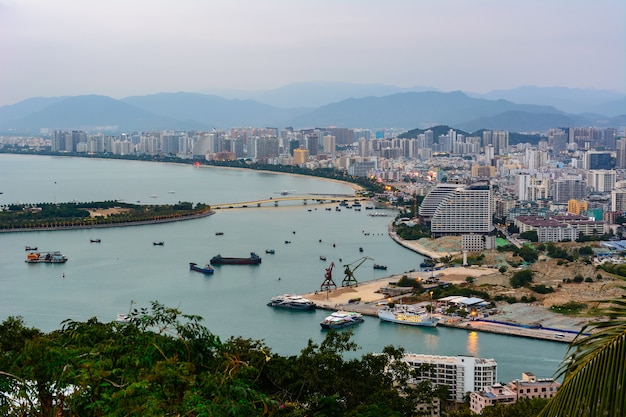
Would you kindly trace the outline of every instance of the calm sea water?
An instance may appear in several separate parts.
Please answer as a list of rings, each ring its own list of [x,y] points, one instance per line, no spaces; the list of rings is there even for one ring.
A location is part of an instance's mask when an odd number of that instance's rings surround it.
[[[265,306],[270,297],[287,292],[304,293],[318,289],[324,279],[325,268],[333,261],[339,265],[356,262],[366,255],[389,267],[387,271],[373,270],[369,261],[354,271],[358,281],[365,281],[416,269],[424,258],[396,244],[385,233],[391,217],[371,217],[368,210],[327,211],[319,204],[303,205],[299,202],[259,208],[221,210],[207,218],[167,224],[101,229],[0,234],[0,320],[12,315],[21,315],[29,325],[48,331],[58,328],[63,319],[86,320],[94,316],[103,321],[114,320],[117,313],[127,312],[132,299],[141,307],[154,300],[180,308],[184,313],[201,315],[207,328],[222,338],[236,335],[265,341],[275,352],[285,355],[298,354],[310,338],[319,344],[325,336],[318,323],[329,313],[324,311],[297,312],[275,309]],[[38,156],[0,155],[0,203],[122,200],[150,204],[186,201],[217,204],[277,197],[284,190],[294,193],[352,193],[350,186],[319,179],[250,171],[143,162]],[[354,341],[362,348],[357,354],[381,351],[385,345],[403,346],[409,352],[448,355],[466,354],[497,359],[499,379],[504,382],[521,377],[521,372],[530,371],[541,377],[552,376],[567,350],[565,344],[447,328],[421,329],[380,322],[377,318],[366,317],[366,322],[354,329]],[[262,264],[257,266],[220,266],[212,277],[189,271],[188,262],[206,263],[213,255],[246,256],[253,251],[262,256]],[[41,250],[60,250],[70,259],[63,265],[25,264],[25,245],[36,246]],[[334,270],[335,283],[344,279],[340,267]],[[152,241],[163,241],[165,246],[153,246]],[[275,249],[275,255],[265,254],[265,249]],[[102,243],[89,243],[98,237]]]

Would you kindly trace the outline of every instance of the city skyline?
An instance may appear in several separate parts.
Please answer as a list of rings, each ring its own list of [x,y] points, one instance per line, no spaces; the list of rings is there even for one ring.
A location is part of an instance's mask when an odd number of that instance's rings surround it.
[[[342,2],[226,1],[199,2],[135,1],[80,2],[63,0],[52,3],[39,0],[5,1],[0,1],[0,49],[5,57],[0,73],[0,107],[34,97],[98,94],[119,98],[168,91],[210,92],[221,89],[253,91],[273,89],[296,82],[343,82],[390,85],[406,88],[419,86],[448,91],[459,90],[480,93],[529,85],[544,87],[554,86],[626,92],[623,19],[626,5],[616,0],[586,1],[516,1],[503,3],[492,0],[470,2],[442,1],[404,2],[346,1]]]

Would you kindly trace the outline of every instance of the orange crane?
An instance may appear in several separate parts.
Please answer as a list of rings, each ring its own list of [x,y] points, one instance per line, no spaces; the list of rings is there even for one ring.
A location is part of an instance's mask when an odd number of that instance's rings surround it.
[[[338,287],[335,283],[332,278],[332,271],[335,265],[332,261],[329,267],[325,269],[324,280],[320,288],[321,291],[328,291],[332,289],[336,289]]]
[[[344,272],[345,276],[342,282],[342,287],[358,286],[358,282],[353,272],[367,260],[374,260],[371,258],[366,256],[350,264],[344,265]],[[352,266],[356,264],[353,268]]]

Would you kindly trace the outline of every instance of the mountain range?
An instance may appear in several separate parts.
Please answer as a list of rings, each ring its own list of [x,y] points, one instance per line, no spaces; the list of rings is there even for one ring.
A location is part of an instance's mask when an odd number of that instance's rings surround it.
[[[41,129],[92,130],[96,129],[109,132],[160,130],[200,130],[223,129],[240,126],[310,128],[314,127],[383,128],[414,129],[444,124],[470,132],[481,129],[506,130],[517,132],[534,132],[556,127],[589,126],[618,128],[626,125],[626,96],[607,91],[558,88],[523,87],[517,89],[495,91],[485,94],[435,91],[426,87],[403,88],[373,84],[369,85],[342,83],[299,83],[264,92],[248,92],[222,91],[223,96],[213,94],[184,92],[155,94],[117,99],[105,96],[92,95],[27,99],[16,104],[0,107],[0,132],[15,134],[39,133]]]

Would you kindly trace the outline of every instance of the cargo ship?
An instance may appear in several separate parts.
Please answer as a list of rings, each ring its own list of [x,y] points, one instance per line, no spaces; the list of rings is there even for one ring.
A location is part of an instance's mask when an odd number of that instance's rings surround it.
[[[68,260],[66,256],[62,255],[58,250],[53,252],[32,252],[27,255],[25,262],[30,263],[64,263]]]
[[[220,255],[215,256],[210,260],[210,264],[215,265],[256,265],[261,263],[261,258],[255,253],[251,251],[250,256],[251,257],[245,258],[227,257],[223,257]]]

